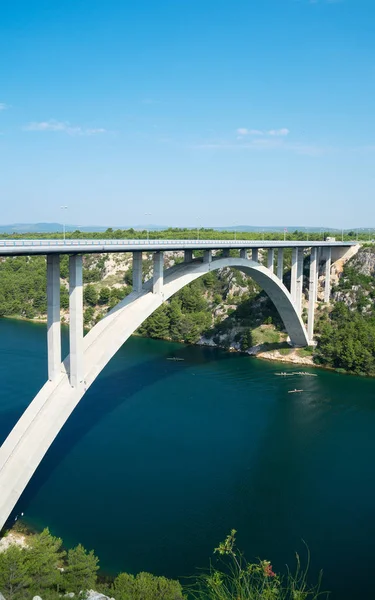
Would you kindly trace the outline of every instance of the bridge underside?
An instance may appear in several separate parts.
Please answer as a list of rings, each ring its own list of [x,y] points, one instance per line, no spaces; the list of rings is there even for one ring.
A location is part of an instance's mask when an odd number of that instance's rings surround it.
[[[42,459],[57,435],[84,394],[113,356],[138,327],[166,300],[182,288],[209,271],[228,267],[237,268],[249,275],[265,290],[277,309],[293,344],[297,346],[308,346],[308,335],[292,296],[272,270],[246,258],[220,258],[213,260],[209,250],[202,261],[193,261],[175,266],[163,273],[163,253],[154,253],[154,278],[142,286],[138,265],[134,273],[134,291],[111,311],[83,338],[79,307],[82,303],[81,293],[71,294],[71,308],[79,313],[71,315],[71,354],[58,366],[53,358],[50,362],[52,375],[34,399],[0,448],[0,530],[5,522]],[[82,287],[79,271],[79,257],[73,256],[71,262],[71,278],[78,287]],[[59,337],[57,330],[49,341],[52,349],[58,347]],[[50,280],[53,285],[53,273]],[[135,260],[133,270],[137,264]]]

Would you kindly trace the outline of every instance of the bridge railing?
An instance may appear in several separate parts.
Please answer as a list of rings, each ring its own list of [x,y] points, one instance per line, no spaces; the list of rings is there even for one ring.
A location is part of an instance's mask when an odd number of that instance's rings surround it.
[[[146,245],[150,247],[164,245],[170,245],[193,244],[199,246],[215,247],[217,245],[227,245],[232,247],[241,246],[253,246],[257,247],[268,246],[281,243],[293,246],[293,245],[310,246],[311,243],[315,245],[318,244],[323,246],[350,245],[348,242],[314,241],[305,241],[297,240],[293,241],[271,240],[226,240],[182,239],[178,240],[166,239],[156,239],[148,240],[136,239],[114,240],[108,239],[92,240],[88,239],[80,240],[46,239],[40,240],[30,239],[32,240],[23,239],[21,240],[0,240],[0,247],[52,247],[61,246],[65,248],[71,246],[77,247],[98,246],[129,246]]]

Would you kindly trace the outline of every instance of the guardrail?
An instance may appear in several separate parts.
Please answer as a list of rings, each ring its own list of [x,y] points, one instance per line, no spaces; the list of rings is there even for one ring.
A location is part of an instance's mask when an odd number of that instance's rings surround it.
[[[218,244],[232,246],[248,246],[253,245],[260,248],[262,245],[277,244],[301,244],[310,245],[311,243],[315,244],[332,246],[335,245],[352,245],[356,242],[327,241],[311,240],[294,240],[290,241],[286,240],[202,240],[198,239],[194,240],[185,239],[177,240],[162,239],[154,240],[142,240],[138,239],[114,240],[109,239],[99,240],[63,240],[59,239],[51,240],[25,240],[0,240],[0,247],[52,247],[61,246],[65,247],[74,246],[126,246],[146,245],[151,246],[189,244],[213,246]]]

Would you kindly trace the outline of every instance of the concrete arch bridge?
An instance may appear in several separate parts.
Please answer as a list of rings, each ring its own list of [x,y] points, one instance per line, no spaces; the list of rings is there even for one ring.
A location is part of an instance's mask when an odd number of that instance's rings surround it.
[[[326,276],[325,299],[329,302],[331,260],[351,250],[345,244],[312,246],[310,260],[309,319],[307,331],[301,317],[304,245],[294,243],[292,255],[291,286],[289,291],[283,283],[283,249],[293,244],[284,242],[262,243],[262,247],[268,246],[267,267],[258,262],[258,248],[250,242],[216,242],[208,241],[171,243],[165,240],[157,242],[96,242],[89,243],[74,242],[63,245],[58,240],[26,243],[20,244],[0,243],[0,255],[47,254],[47,299],[48,311],[47,334],[48,356],[48,380],[30,404],[0,448],[0,530],[6,521],[48,449],[80,400],[111,358],[139,326],[166,300],[189,283],[210,271],[227,267],[236,268],[251,276],[269,296],[277,309],[293,344],[297,346],[307,346],[312,340],[318,275],[320,262]],[[133,252],[133,291],[113,309],[83,337],[83,307],[82,256],[84,252]],[[63,252],[69,255],[69,299],[70,321],[69,334],[70,354],[61,362],[60,299],[60,256]],[[164,271],[163,250],[184,250],[184,262]],[[153,251],[153,278],[142,284],[142,251]],[[239,248],[240,258],[230,258],[229,248]],[[193,259],[193,249],[204,250],[203,259]],[[277,274],[274,273],[275,247],[278,248]],[[222,250],[222,255],[213,258],[211,249]],[[247,257],[251,246],[251,259]]]

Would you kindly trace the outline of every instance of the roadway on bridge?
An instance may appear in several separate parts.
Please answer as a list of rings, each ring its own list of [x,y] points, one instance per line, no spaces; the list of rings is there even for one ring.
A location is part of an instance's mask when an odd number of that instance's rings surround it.
[[[358,242],[322,241],[247,240],[170,240],[166,239],[150,240],[131,239],[127,240],[91,240],[87,239],[71,240],[56,239],[52,240],[43,239],[37,240],[15,240],[0,240],[0,256],[25,255],[68,254],[77,254],[125,252],[142,251],[146,252],[159,251],[172,251],[218,249],[283,248],[306,247],[350,247],[358,244]]]

